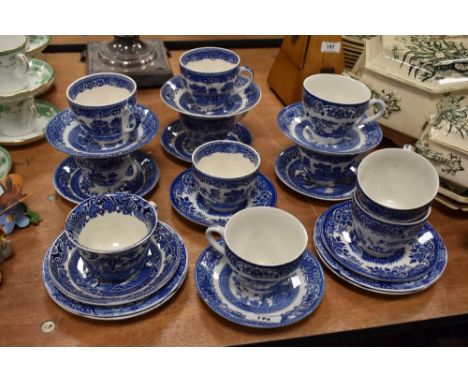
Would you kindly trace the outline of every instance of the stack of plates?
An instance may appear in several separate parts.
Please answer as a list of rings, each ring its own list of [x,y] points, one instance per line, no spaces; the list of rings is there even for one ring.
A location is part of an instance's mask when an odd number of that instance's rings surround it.
[[[89,270],[77,251],[64,232],[59,235],[44,257],[42,272],[45,285],[50,296],[59,306],[73,314],[93,319],[106,320],[120,320],[138,316],[157,308],[173,297],[184,281],[187,273],[188,263],[187,252],[180,236],[168,225],[159,221],[150,242],[148,253],[148,261],[143,269],[131,278],[121,282],[104,282],[98,278]]]
[[[465,212],[468,212],[468,189],[463,188],[459,186],[455,187],[448,183],[441,181],[440,183],[438,196],[436,196],[436,200],[451,209],[458,210]]]
[[[328,268],[339,277],[349,283],[365,290],[381,294],[396,295],[415,293],[430,287],[440,278],[447,264],[447,250],[441,237],[430,224],[426,223],[413,242],[405,246],[402,250],[387,258],[377,258],[362,251],[357,242],[356,234],[353,225],[350,200],[333,206],[322,214],[316,222],[314,236],[314,242],[318,255]]]

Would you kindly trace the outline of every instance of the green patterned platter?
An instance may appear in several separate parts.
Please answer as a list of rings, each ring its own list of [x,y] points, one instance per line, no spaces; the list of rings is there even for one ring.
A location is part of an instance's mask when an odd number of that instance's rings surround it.
[[[59,112],[58,108],[49,102],[43,100],[35,99],[36,117],[34,121],[35,127],[33,131],[23,136],[15,137],[7,136],[0,134],[0,145],[7,146],[15,146],[27,144],[41,139],[45,136],[45,130],[50,120]]]

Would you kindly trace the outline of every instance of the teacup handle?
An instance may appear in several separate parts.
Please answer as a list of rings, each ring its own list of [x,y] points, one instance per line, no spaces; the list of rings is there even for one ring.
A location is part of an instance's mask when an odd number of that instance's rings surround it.
[[[386,106],[384,101],[383,101],[379,99],[373,98],[369,100],[368,109],[374,105],[378,105],[379,109],[374,115],[366,117],[363,117],[355,124],[360,125],[367,124],[374,121],[378,119],[384,114],[386,110]]]
[[[131,161],[132,173],[132,175],[126,176],[121,180],[123,181],[130,181],[134,179],[137,175],[137,166],[134,160],[130,156],[129,160]]]
[[[122,121],[123,125],[125,121],[125,127],[123,130],[123,135],[127,135],[131,133],[140,123],[140,118],[138,114],[135,110],[135,105],[127,105],[123,111]],[[135,118],[135,122],[134,126],[130,128],[129,126],[130,118],[133,115]]]
[[[218,252],[224,255],[225,255],[225,251],[223,247],[219,244],[213,235],[215,233],[219,235],[224,238],[224,227],[218,226],[210,226],[212,227],[208,227],[205,234],[207,239],[212,247]]]
[[[25,67],[24,74],[27,74],[29,67],[29,59],[25,54],[21,53],[20,53],[15,56],[15,58],[16,62],[22,64],[20,63],[24,64],[24,69]]]
[[[254,73],[252,69],[248,66],[240,66],[239,69],[239,76],[244,71],[248,73],[248,76],[242,76],[248,78],[248,82],[245,84],[241,86],[237,87],[234,88],[234,93],[238,93],[241,92],[249,87],[252,83],[254,79]]]

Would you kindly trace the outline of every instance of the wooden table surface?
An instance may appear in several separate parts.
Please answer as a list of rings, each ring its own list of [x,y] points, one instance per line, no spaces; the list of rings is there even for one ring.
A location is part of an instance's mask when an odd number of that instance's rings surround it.
[[[449,254],[448,266],[443,276],[434,286],[418,294],[400,297],[383,296],[369,293],[351,286],[325,271],[326,289],[323,301],[312,315],[290,327],[268,330],[245,328],[229,322],[211,311],[199,297],[194,284],[194,266],[198,256],[207,244],[203,229],[190,223],[175,212],[169,201],[168,192],[171,182],[186,166],[166,155],[159,143],[160,131],[154,140],[142,149],[155,157],[161,169],[159,185],[146,197],[159,205],[161,219],[176,229],[184,240],[189,254],[189,270],[187,279],[177,294],[159,309],[137,318],[116,322],[95,321],[75,316],[58,307],[49,297],[42,282],[41,263],[45,252],[63,228],[65,218],[74,205],[57,196],[56,202],[48,200],[48,196],[56,194],[51,180],[53,171],[65,155],[55,150],[44,140],[37,143],[15,148],[9,148],[14,162],[13,170],[25,178],[25,191],[34,193],[28,201],[29,206],[41,214],[44,219],[39,225],[17,230],[10,236],[14,247],[14,256],[0,265],[4,280],[0,288],[0,345],[26,345],[65,346],[110,345],[114,346],[137,345],[155,346],[228,345],[245,344],[296,338],[440,318],[468,313],[468,241],[466,216],[435,203],[429,220],[445,240]],[[278,49],[239,49],[242,63],[252,67],[263,94],[260,104],[249,112],[243,121],[253,134],[253,146],[260,152],[262,159],[261,171],[273,181],[278,192],[278,207],[287,210],[299,218],[306,227],[309,234],[309,247],[313,249],[312,234],[317,217],[333,203],[304,198],[282,185],[275,176],[273,166],[276,155],[291,144],[278,129],[275,118],[283,106],[269,88],[266,80]],[[52,102],[62,109],[67,107],[65,89],[72,81],[85,74],[87,69],[77,53],[55,53],[46,56],[56,73],[56,81],[53,87],[41,97]],[[157,88],[138,91],[138,101],[156,112],[163,128],[171,121],[177,118],[177,113],[163,104]],[[49,320],[56,322],[56,329],[50,333],[41,332],[41,324]],[[171,64],[178,73],[177,61],[182,51],[172,53]]]

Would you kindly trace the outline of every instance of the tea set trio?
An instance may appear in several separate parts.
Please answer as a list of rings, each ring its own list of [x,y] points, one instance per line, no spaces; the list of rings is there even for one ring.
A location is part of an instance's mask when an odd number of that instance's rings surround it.
[[[301,222],[288,212],[276,208],[276,191],[271,181],[259,172],[260,155],[251,145],[252,137],[239,118],[260,102],[261,93],[250,67],[241,66],[239,56],[231,51],[219,48],[198,48],[184,53],[180,59],[180,73],[161,87],[161,99],[180,114],[179,119],[169,124],[161,134],[161,145],[171,155],[193,165],[174,179],[169,191],[174,209],[188,220],[206,227],[207,246],[200,255],[195,265],[195,282],[199,295],[208,306],[224,318],[244,326],[271,328],[292,324],[311,314],[322,301],[325,287],[322,266],[308,246],[308,234]],[[44,257],[42,272],[47,291],[56,303],[73,314],[94,319],[117,320],[138,316],[159,307],[175,295],[187,275],[188,257],[183,240],[171,226],[159,219],[157,207],[143,198],[159,181],[159,168],[154,158],[138,149],[152,140],[160,126],[154,113],[137,102],[137,86],[131,78],[117,73],[98,73],[79,78],[66,91],[69,108],[57,114],[47,125],[46,138],[54,148],[69,155],[56,169],[53,180],[57,192],[66,199],[78,204],[67,217],[64,230],[54,241]],[[294,191],[309,197],[339,202],[323,213],[316,222],[313,237],[317,255],[331,272],[349,283],[371,292],[393,295],[414,293],[429,287],[440,278],[447,264],[447,252],[441,237],[427,221],[439,182],[437,172],[426,159],[413,152],[401,149],[382,149],[363,156],[380,143],[383,134],[376,120],[385,112],[385,103],[372,97],[369,89],[361,82],[341,75],[317,74],[304,80],[302,101],[285,107],[278,115],[278,127],[295,144],[278,155],[274,166],[278,178]],[[366,113],[371,107],[375,112],[370,118]]]

